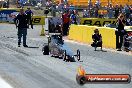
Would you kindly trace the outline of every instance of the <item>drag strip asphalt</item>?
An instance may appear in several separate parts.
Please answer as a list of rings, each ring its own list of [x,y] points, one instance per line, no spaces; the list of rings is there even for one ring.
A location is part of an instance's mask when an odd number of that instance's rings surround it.
[[[89,74],[128,74],[132,75],[132,56],[130,55],[110,51],[106,49],[105,48],[106,52],[96,51],[93,50],[95,49],[91,47],[86,45],[76,43],[65,40],[65,42],[76,55],[76,51],[78,48],[81,52],[81,60],[84,62],[77,62],[79,61],[73,62],[65,62],[61,59],[52,57],[49,55],[43,55],[42,52],[42,48],[44,43],[47,43],[47,38],[44,36],[39,36],[41,26],[34,26],[34,30],[30,29],[28,30],[27,43],[29,47],[30,48],[24,48],[21,44],[21,47],[17,47],[17,30],[14,25],[10,24],[0,24],[1,29],[0,30],[0,77],[6,81],[11,87],[16,88],[132,88],[132,83],[128,84],[87,84],[83,86],[78,85],[76,81],[77,68],[81,65],[86,71]],[[6,29],[7,27],[11,29]]]

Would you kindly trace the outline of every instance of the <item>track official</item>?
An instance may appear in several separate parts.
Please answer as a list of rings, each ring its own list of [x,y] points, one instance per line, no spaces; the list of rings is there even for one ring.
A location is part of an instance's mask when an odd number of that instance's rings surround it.
[[[123,38],[126,33],[126,31],[124,29],[125,23],[126,25],[125,21],[124,14],[121,13],[118,17],[117,20],[117,28],[115,29],[117,29],[115,33],[116,33],[116,45],[117,51],[121,51],[122,46],[123,42]]]
[[[28,47],[26,43],[26,38],[27,34],[28,22],[29,24],[28,19],[28,18],[26,14],[25,14],[23,9],[20,9],[20,13],[18,14],[14,20],[16,25],[16,28],[18,28],[18,47],[20,47],[21,43],[21,37],[23,37],[23,45],[24,47]]]

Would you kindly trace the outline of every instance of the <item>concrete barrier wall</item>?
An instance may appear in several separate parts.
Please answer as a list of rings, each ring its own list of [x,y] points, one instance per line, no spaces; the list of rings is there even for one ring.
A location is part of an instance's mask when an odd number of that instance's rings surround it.
[[[103,45],[105,47],[112,48],[116,48],[116,40],[115,29],[113,28],[99,27],[98,28],[99,30],[102,35]]]
[[[115,29],[113,28],[100,27],[94,26],[78,25],[71,25],[70,28],[69,34],[68,38],[72,40],[73,40],[84,43],[91,44],[93,40],[92,39],[92,34],[94,33],[94,29],[97,28],[99,29],[101,36],[102,34],[103,47],[112,48],[116,48],[116,42]]]

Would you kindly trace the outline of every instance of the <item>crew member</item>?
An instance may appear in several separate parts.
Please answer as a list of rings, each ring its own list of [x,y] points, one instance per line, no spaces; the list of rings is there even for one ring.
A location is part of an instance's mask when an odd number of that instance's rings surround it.
[[[116,45],[117,51],[121,51],[122,46],[123,42],[123,38],[126,32],[124,29],[125,23],[124,15],[121,13],[117,19],[117,26],[116,30],[117,28],[116,33]]]
[[[17,28],[18,28],[18,47],[20,47],[21,43],[21,38],[23,35],[23,45],[24,47],[28,47],[26,43],[27,30],[28,26],[28,18],[26,14],[25,14],[23,9],[20,9],[20,13],[18,14],[14,20]]]
[[[33,14],[32,10],[29,9],[31,8],[26,8],[28,9],[24,12],[26,13],[28,17],[29,23],[30,24],[32,29],[33,29],[32,18]]]
[[[93,47],[95,47],[95,52],[96,50],[97,47],[101,47],[101,51],[102,49],[102,37],[100,33],[99,35],[99,31],[100,30],[96,29],[95,28],[94,33],[92,36],[93,42],[91,45]]]
[[[66,36],[68,35],[69,29],[70,16],[68,12],[67,13],[66,10],[62,16],[63,24],[63,35]]]

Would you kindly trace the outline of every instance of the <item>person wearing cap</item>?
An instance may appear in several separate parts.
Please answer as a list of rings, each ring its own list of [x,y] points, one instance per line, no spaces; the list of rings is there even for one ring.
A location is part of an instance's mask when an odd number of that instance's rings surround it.
[[[101,51],[102,49],[102,37],[100,33],[99,35],[99,31],[100,30],[96,29],[95,28],[94,33],[92,36],[93,42],[91,45],[93,47],[95,47],[95,52],[96,50],[97,47],[101,47]]]
[[[32,18],[33,14],[32,10],[28,7],[26,11],[24,12],[26,13],[28,17],[29,23],[30,24],[32,29],[33,29]]]
[[[18,28],[18,47],[20,47],[21,43],[21,38],[23,35],[23,45],[24,47],[28,47],[26,43],[27,30],[28,26],[28,18],[23,9],[20,9],[20,10],[19,14],[15,17],[14,21],[16,25],[16,28]]]

